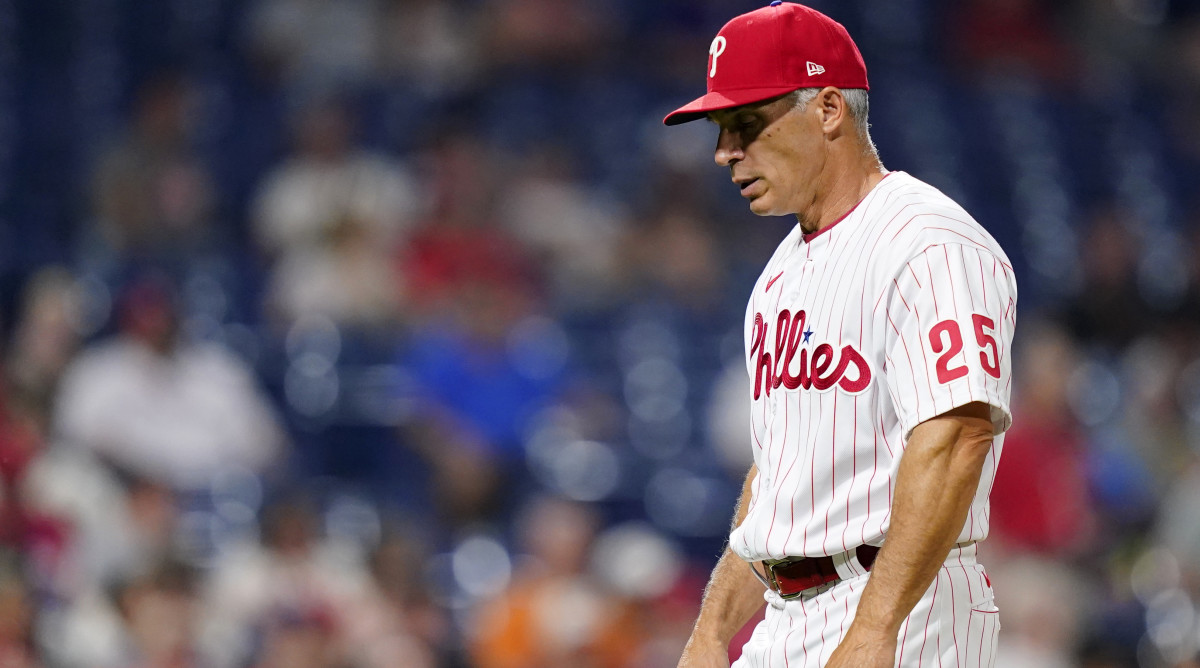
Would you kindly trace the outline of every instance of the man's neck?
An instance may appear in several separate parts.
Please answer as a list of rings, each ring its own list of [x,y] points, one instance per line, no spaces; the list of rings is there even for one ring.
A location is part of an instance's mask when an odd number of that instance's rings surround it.
[[[886,176],[887,172],[879,161],[872,156],[827,171],[823,177],[827,185],[818,192],[825,192],[825,196],[815,201],[807,214],[797,213],[797,220],[806,234],[811,234],[819,231],[840,220],[862,200]]]

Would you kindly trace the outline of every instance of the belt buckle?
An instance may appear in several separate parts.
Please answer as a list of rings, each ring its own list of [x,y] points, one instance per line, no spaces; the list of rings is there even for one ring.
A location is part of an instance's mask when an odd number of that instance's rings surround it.
[[[781,560],[763,560],[765,575],[759,573],[758,569],[751,563],[749,564],[752,571],[764,586],[773,591],[783,600],[789,600],[800,598],[807,589],[786,593],[782,592],[778,578],[774,570],[775,566],[793,561],[793,559],[783,559]]]

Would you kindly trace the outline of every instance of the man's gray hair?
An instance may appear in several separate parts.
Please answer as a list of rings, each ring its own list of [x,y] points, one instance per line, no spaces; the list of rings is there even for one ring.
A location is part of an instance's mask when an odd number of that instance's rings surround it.
[[[870,136],[868,119],[869,111],[869,98],[867,89],[849,88],[840,89],[847,104],[847,110],[855,127],[856,133],[869,153],[877,155],[877,150]],[[799,89],[790,93],[795,108],[805,108],[817,95],[823,89],[813,87]]]

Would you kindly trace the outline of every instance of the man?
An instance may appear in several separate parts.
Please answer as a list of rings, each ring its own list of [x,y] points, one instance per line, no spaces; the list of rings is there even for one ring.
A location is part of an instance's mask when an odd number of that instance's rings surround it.
[[[271,402],[260,387],[253,371],[242,359],[221,346],[189,340],[182,330],[181,297],[173,279],[149,270],[131,280],[118,301],[118,334],[84,349],[65,370],[55,402],[54,424],[63,443],[95,456],[134,476],[177,492],[192,493],[208,489],[216,478],[232,470],[263,473],[284,456],[288,442]]]
[[[1016,284],[1009,261],[994,239],[959,206],[932,187],[904,173],[884,171],[867,131],[867,74],[860,53],[842,26],[810,8],[778,1],[726,23],[709,48],[707,94],[666,117],[667,125],[708,117],[719,129],[715,155],[757,215],[795,214],[798,223],[767,264],[750,298],[745,325],[748,373],[753,381],[753,465],[745,482],[728,548],[716,566],[680,667],[728,667],[727,644],[767,600],[766,615],[744,647],[735,667],[875,666],[992,666],[999,622],[990,584],[976,557],[976,543],[988,534],[988,496],[1002,447],[1002,433],[1009,427],[1010,347],[1015,325]]]

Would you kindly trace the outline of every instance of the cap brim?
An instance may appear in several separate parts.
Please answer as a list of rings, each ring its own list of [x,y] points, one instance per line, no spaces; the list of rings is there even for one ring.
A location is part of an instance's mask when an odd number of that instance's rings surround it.
[[[711,92],[677,109],[666,116],[663,121],[665,125],[672,126],[704,118],[710,112],[758,102],[789,93],[799,87],[785,87],[755,88],[720,92]]]

